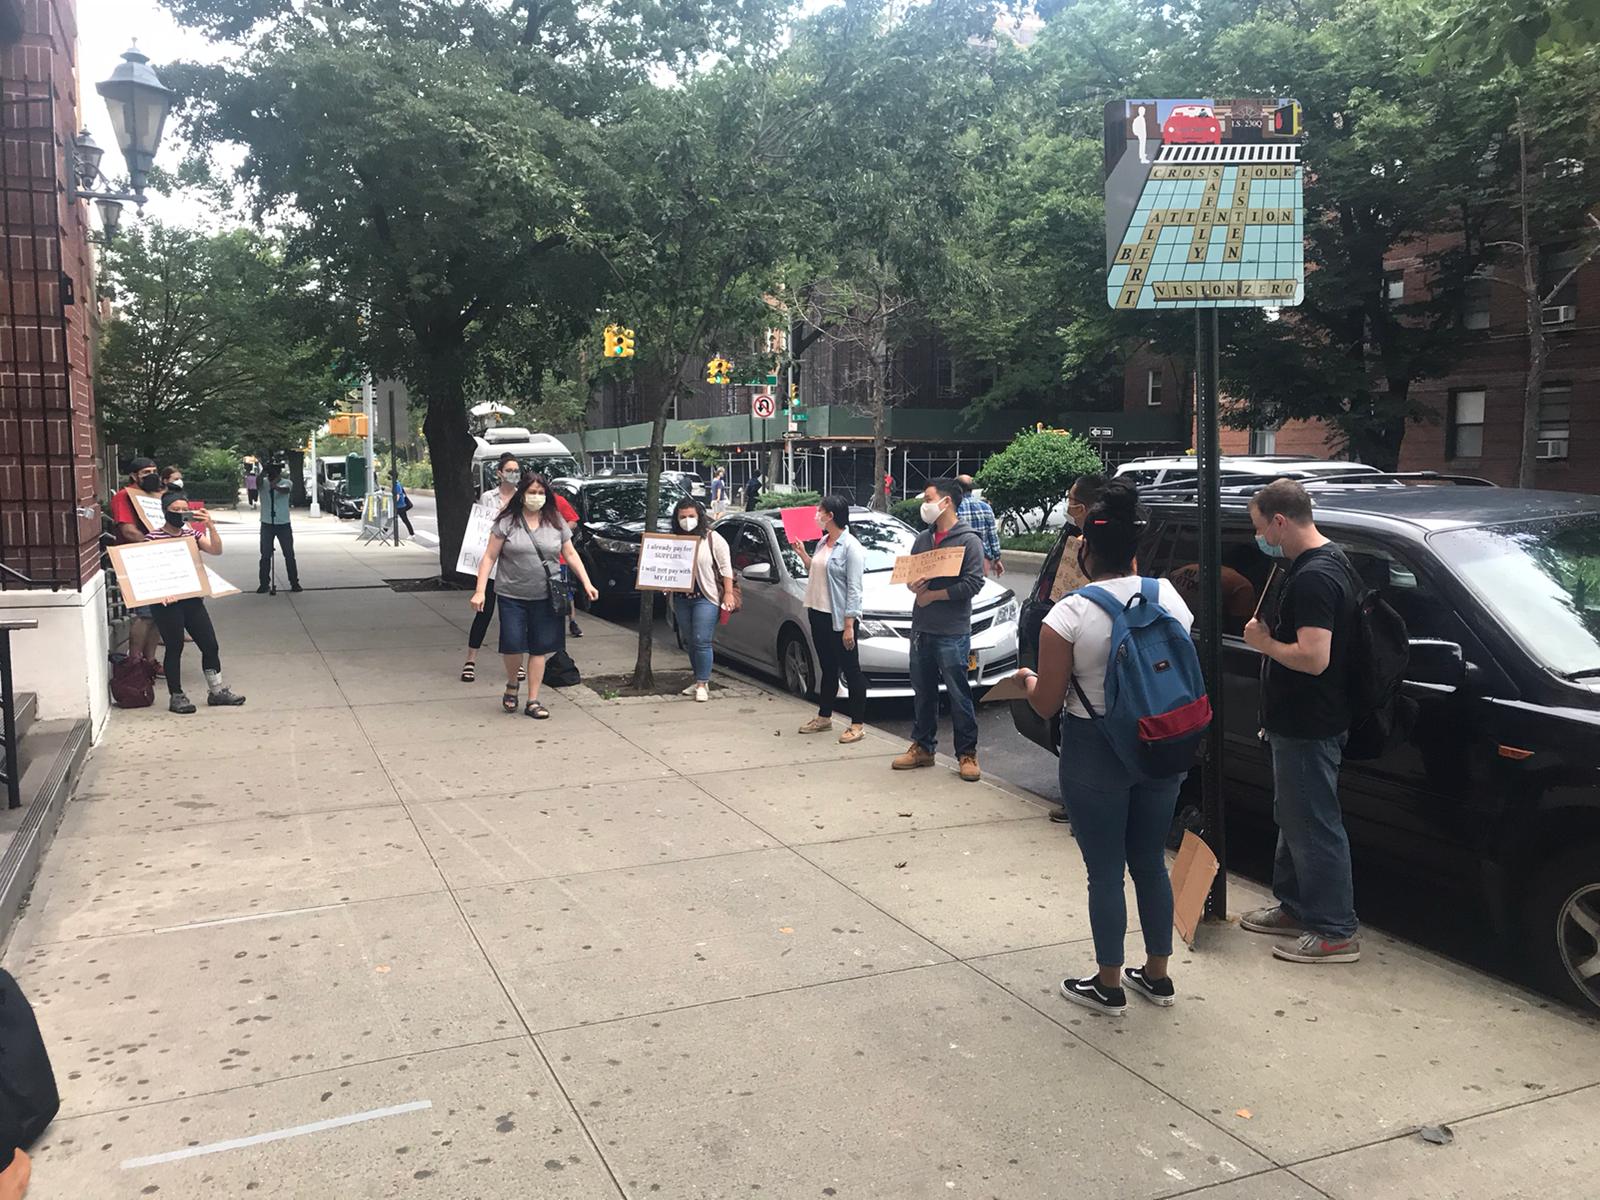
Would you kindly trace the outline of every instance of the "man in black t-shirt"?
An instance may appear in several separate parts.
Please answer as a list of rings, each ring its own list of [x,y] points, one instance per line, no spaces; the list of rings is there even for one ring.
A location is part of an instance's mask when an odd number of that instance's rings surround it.
[[[1355,601],[1347,559],[1314,526],[1311,498],[1299,483],[1281,478],[1256,493],[1249,504],[1258,546],[1268,556],[1289,561],[1275,617],[1268,622],[1253,618],[1244,628],[1244,641],[1263,655],[1262,713],[1274,776],[1274,813],[1279,829],[1273,879],[1276,906],[1245,914],[1241,925],[1255,932],[1291,935],[1293,939],[1273,946],[1277,958],[1303,963],[1354,962],[1360,957],[1349,845],[1338,797],[1338,774],[1352,718],[1348,697],[1348,657]]]

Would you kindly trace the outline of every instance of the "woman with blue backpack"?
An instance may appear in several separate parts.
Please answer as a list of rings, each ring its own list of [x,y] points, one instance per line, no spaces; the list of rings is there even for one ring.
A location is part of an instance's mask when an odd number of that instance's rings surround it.
[[[1164,853],[1179,790],[1211,716],[1190,629],[1194,617],[1169,581],[1140,578],[1134,562],[1142,525],[1136,488],[1114,479],[1084,517],[1079,566],[1090,583],[1061,598],[1046,617],[1040,635],[1038,672],[1022,671],[1031,706],[1041,717],[1063,716],[1059,771],[1061,793],[1088,875],[1090,919],[1098,970],[1094,976],[1062,980],[1062,997],[1107,1016],[1124,1016],[1128,988],[1160,1007],[1172,1006],[1176,993],[1167,972],[1173,938],[1173,899]],[[1123,868],[1134,881],[1146,959],[1142,967],[1123,968],[1127,921]]]

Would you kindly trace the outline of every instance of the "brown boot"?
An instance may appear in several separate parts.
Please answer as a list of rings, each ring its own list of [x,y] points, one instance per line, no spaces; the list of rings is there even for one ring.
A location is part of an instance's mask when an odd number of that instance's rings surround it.
[[[959,756],[959,772],[961,780],[969,782],[975,782],[981,780],[981,773],[975,753]]]
[[[936,761],[935,755],[922,748],[918,743],[913,742],[904,753],[893,760],[891,764],[893,770],[907,770],[932,766]]]

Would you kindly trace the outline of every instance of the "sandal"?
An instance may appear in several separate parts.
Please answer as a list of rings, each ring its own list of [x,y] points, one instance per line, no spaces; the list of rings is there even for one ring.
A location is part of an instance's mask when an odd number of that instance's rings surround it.
[[[461,673],[460,678],[462,682],[469,683],[475,682],[475,661],[469,661],[464,664]]]
[[[503,709],[507,714],[515,713],[517,709],[520,689],[517,685],[508,685],[505,689],[502,700]]]
[[[536,700],[531,700],[524,708],[524,715],[537,720],[549,719],[550,713],[543,705]]]
[[[527,677],[527,672],[526,665],[522,667],[519,667],[518,674],[518,680],[519,684],[526,681]]]

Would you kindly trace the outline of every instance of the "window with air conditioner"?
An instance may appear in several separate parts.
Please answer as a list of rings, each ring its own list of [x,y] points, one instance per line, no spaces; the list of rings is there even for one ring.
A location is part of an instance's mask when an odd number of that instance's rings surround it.
[[[1158,369],[1149,369],[1147,373],[1146,389],[1147,407],[1159,407],[1162,403],[1162,391],[1163,383],[1162,372]]]
[[[1482,458],[1484,423],[1486,404],[1486,392],[1482,390],[1464,390],[1451,393],[1447,435],[1446,456],[1450,459]]]
[[[1545,249],[1541,256],[1539,288],[1543,303],[1542,321],[1545,326],[1570,324],[1577,319],[1577,274],[1568,275],[1583,261],[1585,251],[1576,245]]]
[[[1568,458],[1570,436],[1571,386],[1567,384],[1545,384],[1541,391],[1538,418],[1538,438],[1537,457],[1542,460],[1564,460]]]

